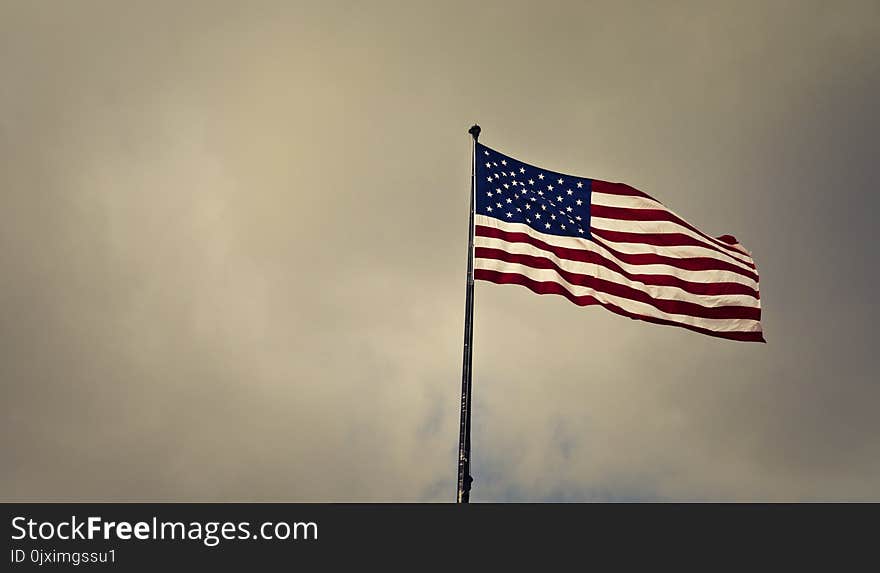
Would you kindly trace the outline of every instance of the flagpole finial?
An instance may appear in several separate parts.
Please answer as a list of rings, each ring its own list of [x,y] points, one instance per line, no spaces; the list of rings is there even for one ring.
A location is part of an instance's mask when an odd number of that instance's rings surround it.
[[[475,142],[477,141],[481,131],[480,125],[474,124],[468,131],[469,134],[471,134]]]

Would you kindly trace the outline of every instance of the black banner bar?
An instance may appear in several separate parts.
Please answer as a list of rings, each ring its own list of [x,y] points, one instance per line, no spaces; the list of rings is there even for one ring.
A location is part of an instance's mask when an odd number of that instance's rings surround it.
[[[243,568],[299,565],[330,566],[395,564],[418,569],[456,558],[465,543],[470,562],[521,564],[527,557],[548,565],[574,558],[585,563],[610,558],[620,563],[656,559],[658,564],[708,554],[725,562],[759,554],[775,554],[789,561],[814,556],[825,548],[844,547],[833,554],[838,566],[873,547],[878,505],[816,504],[513,504],[225,504],[217,503],[147,504],[4,504],[7,571],[53,568],[109,568],[118,571],[223,567]]]

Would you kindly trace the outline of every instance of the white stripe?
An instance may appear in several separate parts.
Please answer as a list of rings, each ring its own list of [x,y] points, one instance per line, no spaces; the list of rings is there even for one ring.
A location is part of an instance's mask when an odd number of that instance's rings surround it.
[[[613,195],[609,193],[602,193],[590,192],[590,202],[594,205],[605,207],[619,207],[625,209],[661,209],[677,217],[683,221],[688,220],[656,200],[630,195]],[[683,232],[693,237],[722,249],[728,248],[735,249],[737,253],[744,254],[751,263],[752,261],[751,253],[739,243],[732,245],[716,238],[707,238],[675,223],[672,223],[684,230],[674,232]],[[600,218],[595,216],[594,220]]]
[[[686,219],[674,211],[653,199],[637,196],[631,196],[617,195],[595,192],[591,192],[591,204],[601,206],[615,207],[631,209],[662,209],[686,222]],[[740,244],[731,245],[717,238],[711,238],[711,240],[702,237],[703,240],[722,248],[732,248],[745,255],[751,260],[751,253]]]
[[[475,224],[495,228],[505,231],[524,233],[551,245],[564,248],[596,252],[606,258],[616,262],[628,272],[637,273],[667,274],[694,282],[739,282],[757,290],[758,286],[753,279],[730,271],[718,270],[688,270],[663,264],[632,264],[623,262],[602,246],[591,240],[580,238],[541,233],[524,223],[509,223],[495,218],[482,215],[475,215]],[[632,245],[624,243],[613,243],[611,247],[624,253],[633,254],[654,254],[679,259],[684,259],[698,256],[711,258],[733,264],[729,259],[712,250],[696,247],[658,247],[644,244]],[[756,272],[751,269],[743,269],[751,273]],[[743,268],[737,264],[737,268]]]
[[[590,241],[584,241],[585,244],[575,247],[579,250],[593,252],[620,266],[624,271],[635,274],[668,275],[690,282],[699,283],[735,282],[745,285],[753,289],[757,289],[757,283],[752,279],[730,271],[720,270],[688,270],[664,264],[631,264],[620,260],[602,246]],[[521,243],[509,242],[499,239],[476,236],[477,246],[483,246],[495,248],[503,248],[490,241],[499,241],[508,245]],[[549,244],[553,244],[552,239],[548,240],[543,237],[536,237]],[[543,252],[539,247],[532,247]]]
[[[718,239],[717,239],[719,243],[721,243],[735,249],[739,252],[745,255],[754,263],[754,259],[751,251],[744,247],[741,243],[737,242],[733,244],[727,243]]]
[[[592,296],[604,303],[611,304],[631,313],[668,320],[717,332],[761,332],[761,326],[759,322],[751,319],[714,319],[694,317],[689,315],[666,313],[661,311],[649,304],[597,291],[588,287],[572,285],[563,279],[556,271],[547,269],[534,269],[528,266],[491,259],[475,259],[474,268],[477,269],[522,275],[536,281],[557,283],[574,296]]]
[[[635,255],[644,254],[653,254],[678,259],[701,258],[710,258],[726,263],[749,273],[756,273],[755,269],[746,266],[710,248],[690,245],[674,246],[651,245],[644,243],[634,243],[613,241],[596,234],[596,240],[606,244],[611,248],[622,253]]]
[[[748,256],[729,252],[720,247],[716,250],[708,245],[714,245],[698,234],[676,223],[665,221],[636,221],[596,217],[591,216],[590,221],[591,227],[596,229],[641,234],[659,234],[678,233],[687,235],[707,245],[703,247],[692,246],[691,248],[702,249],[709,253],[714,253],[714,255],[704,255],[729,261],[747,270],[753,270],[745,263],[753,263]],[[680,249],[682,247],[660,247]],[[641,245],[644,243],[629,243]]]
[[[596,205],[634,209],[659,209],[668,210],[665,206],[655,200],[637,196],[621,195],[616,195],[591,191],[591,204]]]
[[[705,307],[738,306],[756,308],[760,307],[759,301],[752,296],[732,294],[728,295],[702,295],[690,293],[678,287],[646,284],[640,281],[631,280],[619,273],[597,264],[559,258],[553,253],[525,243],[509,243],[501,239],[476,236],[475,241],[476,246],[498,249],[512,254],[527,255],[546,258],[552,261],[565,271],[597,278],[634,288],[644,292],[655,299],[675,300],[697,304]]]

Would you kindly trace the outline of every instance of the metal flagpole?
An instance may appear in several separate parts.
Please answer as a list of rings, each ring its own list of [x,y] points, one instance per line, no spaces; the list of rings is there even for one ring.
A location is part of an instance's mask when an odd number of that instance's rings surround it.
[[[468,503],[471,486],[473,479],[470,473],[471,411],[472,359],[474,282],[474,210],[476,187],[475,166],[476,156],[476,144],[481,131],[480,126],[475,124],[467,132],[473,136],[469,224],[465,314],[462,379],[460,427],[460,436],[457,491],[457,503]]]

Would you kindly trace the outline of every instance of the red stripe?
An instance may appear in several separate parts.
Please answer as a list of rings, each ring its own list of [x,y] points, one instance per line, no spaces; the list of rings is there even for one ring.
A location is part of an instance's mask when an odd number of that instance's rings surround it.
[[[716,237],[717,240],[729,245],[736,250],[741,253],[751,258],[751,256],[739,242],[734,236],[728,234]]]
[[[707,248],[729,257],[728,253],[721,249],[698,239],[692,236],[681,233],[637,233],[591,228],[591,233],[609,241],[621,243],[628,243],[647,244],[657,246],[695,246]],[[734,257],[729,258],[755,269],[754,265]]]
[[[606,249],[615,257],[628,264],[666,264],[687,270],[724,270],[736,273],[753,280],[757,283],[759,279],[758,274],[745,269],[735,264],[709,257],[696,257],[680,258],[668,257],[651,253],[634,254],[620,252],[593,236],[592,241]]]
[[[622,275],[629,281],[653,286],[674,287],[694,295],[703,296],[741,295],[750,296],[759,299],[759,292],[745,284],[734,282],[713,282],[709,283],[688,281],[671,275],[659,274],[637,274],[628,272],[615,262],[591,251],[584,251],[585,256],[581,262],[587,262],[599,265]],[[476,253],[482,252],[487,253],[493,249],[482,247],[476,247]],[[482,258],[494,258],[487,255]]]
[[[591,185],[591,190],[600,193],[623,196],[635,196],[645,198],[656,202],[662,205],[660,201],[646,193],[625,184],[608,182],[597,180],[592,180]],[[737,241],[732,235],[724,235],[713,239],[719,241],[728,245],[734,250],[739,253],[751,257],[740,245],[736,246]],[[710,240],[714,240],[698,230],[692,229]]]
[[[623,183],[615,183],[596,180],[591,180],[591,191],[608,194],[624,196],[636,196],[657,201],[656,199],[641,191]]]
[[[607,249],[614,257],[627,264],[640,265],[658,264],[670,266],[684,270],[693,271],[720,270],[732,272],[751,279],[758,282],[758,275],[739,266],[728,262],[708,257],[673,258],[652,253],[634,254],[622,253],[593,238],[593,242]],[[577,261],[598,263],[602,260],[601,255],[585,250],[551,245],[526,233],[507,231],[493,227],[479,225],[475,226],[475,235],[500,239],[510,242],[530,244],[541,249],[551,252],[561,258]]]
[[[753,269],[755,268],[754,264],[736,257],[731,254],[744,255],[739,250],[713,238],[707,235],[667,210],[663,209],[633,209],[592,204],[590,208],[590,215],[592,216],[612,219],[634,221],[665,221],[678,224],[702,236],[709,242],[709,246],[715,246],[718,251],[732,257]]]
[[[600,305],[615,313],[630,318],[665,325],[675,326],[712,336],[731,340],[755,342],[766,342],[761,332],[730,331],[726,332],[721,332],[663,319],[632,313],[612,304],[601,302],[591,296],[577,296],[573,295],[558,283],[536,281],[528,277],[518,274],[479,269],[475,269],[475,279],[488,281],[500,284],[518,284],[526,287],[538,294],[555,294],[563,296],[579,306]]]
[[[477,258],[493,259],[522,265],[537,269],[550,269],[555,271],[570,284],[594,289],[596,291],[648,304],[664,313],[690,316],[709,319],[737,319],[760,320],[760,308],[741,306],[723,306],[707,307],[693,302],[670,299],[654,298],[647,292],[630,286],[596,277],[576,273],[563,269],[550,259],[530,255],[514,254],[498,249],[477,248],[475,254]]]

